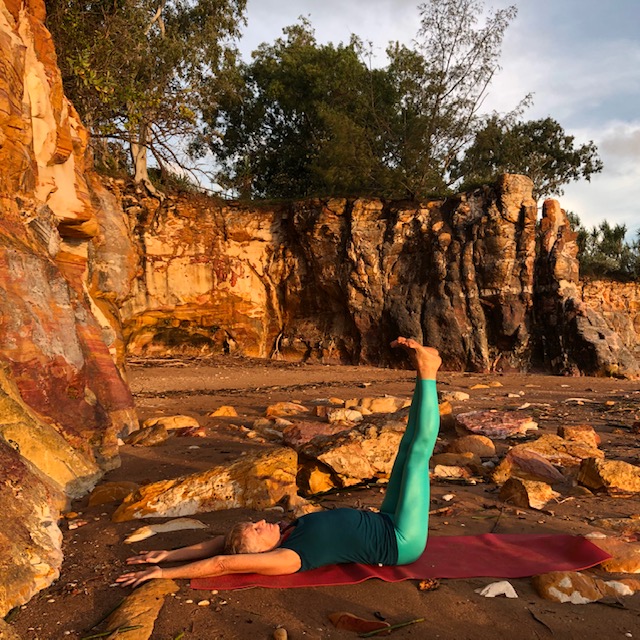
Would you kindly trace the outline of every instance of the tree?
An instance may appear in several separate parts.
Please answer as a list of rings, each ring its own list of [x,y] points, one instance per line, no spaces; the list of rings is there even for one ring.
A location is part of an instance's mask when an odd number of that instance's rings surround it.
[[[136,180],[151,187],[146,164],[149,151],[162,169],[181,162],[175,151],[177,136],[192,136],[196,134],[203,105],[214,99],[220,85],[225,82],[225,72],[234,65],[235,52],[230,40],[237,35],[247,0],[47,0],[48,24],[56,43],[65,90],[95,140],[118,141],[130,145]]]
[[[603,164],[598,155],[596,146],[592,141],[577,147],[573,136],[567,135],[559,123],[550,117],[524,122],[493,115],[476,135],[473,143],[466,151],[460,160],[454,163],[453,175],[462,181],[463,186],[491,182],[501,173],[517,173],[529,176],[534,181],[534,194],[535,198],[563,194],[563,185],[582,178],[589,181],[592,175],[602,171]]]
[[[452,182],[450,167],[459,152],[469,144],[484,121],[479,111],[488,86],[497,68],[503,35],[516,10],[513,6],[490,15],[482,27],[477,26],[483,8],[477,0],[432,0],[420,6],[421,26],[414,49],[395,43],[388,48],[389,65],[379,70],[365,65],[366,50],[359,38],[353,37],[348,45],[319,45],[307,20],[284,30],[286,36],[254,51],[254,61],[241,70],[244,81],[242,100],[232,96],[218,111],[209,114],[209,145],[224,166],[223,178],[234,188],[265,196],[295,197],[313,194],[354,193],[413,198],[445,191]]]
[[[459,154],[472,140],[484,121],[480,111],[489,85],[497,69],[504,34],[510,22],[516,16],[516,8],[512,6],[488,15],[483,26],[477,26],[484,7],[475,0],[430,0],[420,6],[421,22],[416,47],[412,50],[397,43],[389,47],[387,52],[390,59],[388,70],[392,85],[396,91],[394,120],[387,124],[386,134],[390,140],[390,155],[407,193],[414,196],[431,191],[441,191],[452,185],[451,166]]]
[[[589,230],[584,227],[577,215],[569,212],[568,216],[572,229],[578,233],[577,242],[579,250],[580,271],[585,275],[595,277],[608,277],[626,280],[640,277],[640,230],[636,240],[629,244],[625,240],[627,229],[625,224],[617,224],[613,226],[606,220]]]
[[[299,23],[283,29],[285,35],[271,44],[262,44],[253,54],[253,61],[240,67],[240,87],[235,87],[204,117],[209,125],[199,149],[211,148],[223,167],[218,181],[242,194],[263,197],[300,197],[322,194],[363,194],[384,190],[379,173],[377,141],[372,137],[370,125],[371,103],[384,94],[384,78],[381,72],[368,70],[361,60],[362,44],[355,36],[347,45],[319,45],[309,22],[302,18]]]

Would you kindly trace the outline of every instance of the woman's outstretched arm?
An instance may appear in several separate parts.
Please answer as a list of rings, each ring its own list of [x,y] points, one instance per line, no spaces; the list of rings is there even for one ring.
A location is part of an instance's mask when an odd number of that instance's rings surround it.
[[[165,578],[170,579],[213,577],[239,573],[256,573],[264,575],[282,575],[294,573],[300,569],[301,563],[299,555],[291,549],[279,548],[269,552],[240,554],[224,556],[220,555],[176,567],[162,568],[155,566],[142,571],[123,574],[115,580],[122,586],[131,586],[135,587],[144,582],[153,579]]]
[[[131,557],[126,560],[127,564],[147,564],[163,562],[182,562],[202,559],[211,557],[222,553],[224,549],[224,536],[220,535],[212,539],[189,546],[173,550],[140,551],[137,555]]]

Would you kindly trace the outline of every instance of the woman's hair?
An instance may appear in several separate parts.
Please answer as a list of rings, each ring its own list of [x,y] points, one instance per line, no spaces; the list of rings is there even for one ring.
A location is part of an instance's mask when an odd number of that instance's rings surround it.
[[[240,522],[233,526],[226,536],[224,546],[224,553],[227,555],[246,553],[250,553],[251,551],[248,547],[246,538],[244,534],[247,527],[252,524],[249,522]]]

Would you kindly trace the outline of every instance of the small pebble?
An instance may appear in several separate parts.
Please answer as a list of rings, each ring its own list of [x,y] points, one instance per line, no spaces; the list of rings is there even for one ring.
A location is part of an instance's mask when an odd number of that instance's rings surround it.
[[[208,606],[211,604],[209,600],[202,600],[197,603],[199,607],[200,606],[205,607],[203,606]]]
[[[184,603],[192,604],[193,602],[193,600],[192,599],[188,599],[184,601],[186,602]]]

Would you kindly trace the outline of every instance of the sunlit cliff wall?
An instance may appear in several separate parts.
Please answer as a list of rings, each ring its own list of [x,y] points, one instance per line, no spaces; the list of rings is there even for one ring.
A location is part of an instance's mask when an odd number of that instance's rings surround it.
[[[130,217],[139,246],[140,275],[122,308],[123,332],[129,353],[136,356],[236,352],[260,357],[376,364],[394,363],[389,341],[401,333],[438,347],[448,369],[497,370],[537,368],[558,373],[601,375],[628,375],[638,368],[628,348],[606,324],[601,314],[582,303],[578,277],[577,246],[566,217],[555,200],[545,202],[540,224],[529,178],[505,174],[497,183],[453,198],[423,203],[395,203],[372,199],[322,199],[267,206],[244,206],[195,196],[170,198],[162,205],[113,183],[111,187]]]
[[[63,92],[53,44],[44,24],[44,1],[0,0],[0,303],[0,511],[3,515],[0,539],[0,616],[57,578],[62,555],[58,516],[70,497],[80,496],[93,486],[104,471],[118,464],[117,435],[138,427],[132,397],[111,352],[104,341],[109,323],[95,320],[99,310],[89,293],[88,255],[101,251],[105,213],[99,200],[113,198],[90,175],[85,164],[87,134]]]

